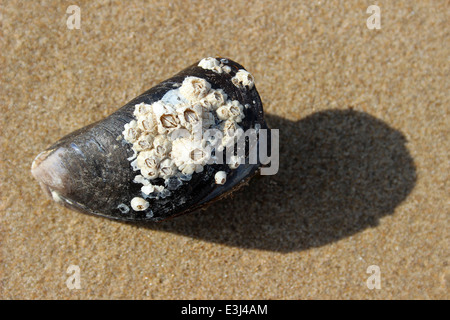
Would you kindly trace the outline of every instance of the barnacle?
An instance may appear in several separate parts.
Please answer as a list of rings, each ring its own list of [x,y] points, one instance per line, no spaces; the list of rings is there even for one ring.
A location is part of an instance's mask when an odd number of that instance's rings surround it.
[[[218,171],[215,175],[215,183],[221,185],[225,184],[226,180],[226,172],[224,171]]]
[[[146,210],[149,206],[149,202],[148,202],[144,199],[140,197],[134,197],[131,201],[131,207],[136,211],[142,211]]]
[[[232,79],[233,84],[238,87],[244,88],[245,87],[249,87],[247,88],[252,89],[254,85],[254,79],[253,77],[248,71],[241,69],[236,74]]]
[[[187,77],[183,82],[179,90],[181,95],[189,102],[194,102],[199,100],[206,96],[209,92],[211,88],[211,84],[204,79],[196,77]]]

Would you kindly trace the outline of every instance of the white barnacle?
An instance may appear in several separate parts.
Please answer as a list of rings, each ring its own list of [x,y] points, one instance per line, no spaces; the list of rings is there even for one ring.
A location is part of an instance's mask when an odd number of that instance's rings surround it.
[[[157,124],[153,114],[154,113],[150,113],[144,116],[137,117],[138,127],[142,133],[143,132],[150,134],[156,134],[158,130]]]
[[[198,101],[198,104],[202,107],[205,112],[210,112],[211,110],[215,110],[214,107],[217,108],[216,106],[212,105],[212,103],[207,99],[209,95],[208,96]]]
[[[212,57],[208,57],[201,60],[198,65],[200,67],[207,70],[211,70],[217,73],[222,73],[221,63],[216,59]]]
[[[221,120],[225,120],[232,119],[237,122],[241,122],[242,120],[245,116],[243,112],[244,107],[236,100],[232,100],[234,101],[229,101],[224,105],[220,107],[216,110],[217,117]]]
[[[233,120],[227,120],[220,125],[221,130],[222,128],[223,135],[221,147],[220,145],[219,148],[221,150],[225,147],[230,147],[234,145],[236,141],[240,138],[243,133],[243,129]]]
[[[189,130],[191,130],[193,126],[201,121],[203,112],[202,107],[199,103],[194,105],[185,105],[179,108],[177,108],[177,111],[180,122],[182,126]]]
[[[140,197],[134,197],[131,201],[131,203],[130,203],[133,210],[138,211],[142,211],[146,210],[149,206],[149,202],[148,202],[144,199]]]
[[[216,114],[219,119],[222,120],[226,120],[231,117],[230,116],[229,108],[226,106],[221,106],[216,110]]]
[[[182,85],[179,89],[181,94],[184,98],[190,102],[196,102],[201,99],[205,97],[209,92],[211,88],[211,84],[204,79],[190,76],[185,78]]]
[[[236,100],[234,100],[226,104],[230,114],[230,117],[234,119],[237,122],[241,122],[242,120],[245,116],[243,110],[244,112],[244,107]]]
[[[205,99],[208,101],[212,108],[212,110],[216,110],[219,107],[225,104],[227,100],[227,96],[225,92],[221,89],[217,90],[211,90],[211,92],[207,95]]]
[[[215,183],[218,184],[222,185],[225,184],[227,175],[225,171],[218,171],[215,175]]]
[[[160,162],[159,176],[164,179],[167,179],[175,175],[177,169],[172,159],[168,158],[167,158]]]
[[[172,147],[172,156],[175,164],[182,173],[188,175],[197,172],[197,173],[203,171],[203,167],[208,161],[211,155],[211,150],[209,146],[205,146],[205,144],[203,140],[198,141],[194,139],[186,138],[181,138],[174,141]]]
[[[196,149],[191,150],[189,156],[194,162],[201,161],[206,156],[204,150],[200,148],[196,148]]]
[[[223,130],[224,136],[234,137],[236,133],[237,128],[239,128],[239,127],[234,120],[225,120],[221,125],[221,129]]]
[[[138,136],[139,130],[137,124],[138,123],[134,120],[132,120],[132,121],[126,124],[125,124],[123,133],[122,134],[125,140],[130,143],[134,143],[136,140]]]
[[[182,164],[178,166],[178,168],[183,174],[188,175],[192,175],[195,171],[196,173],[196,165],[191,163],[192,164],[186,163],[182,163]]]
[[[149,150],[151,151],[146,151],[140,152],[137,158],[137,164],[139,168],[157,168],[159,164],[159,158],[156,154],[154,150]]]
[[[179,128],[179,120],[175,109],[172,105],[168,104],[158,101],[152,105],[158,127],[158,134],[164,134],[169,133]]]
[[[140,167],[141,173],[145,178],[151,180],[155,179],[159,177],[159,171],[157,168],[143,167],[141,169]]]
[[[235,117],[239,117],[241,113],[240,109],[239,108],[239,107],[232,105],[229,106],[229,111],[231,115],[231,116]]]
[[[134,150],[139,151],[143,151],[151,149],[153,146],[153,135],[149,134],[141,134],[137,140],[133,145]]]
[[[174,113],[168,113],[163,115],[159,118],[159,119],[163,127],[167,129],[168,128],[173,129],[177,127],[178,123],[177,119]]]
[[[153,144],[155,155],[161,158],[168,156],[171,151],[172,147],[172,144],[167,135],[159,135],[154,138]]]
[[[195,111],[195,106],[192,108],[187,108],[184,110],[182,118],[183,118],[183,122],[188,123],[196,123],[198,122],[200,117],[201,111],[201,109],[199,113],[196,109]]]
[[[153,105],[143,104],[139,104],[135,106],[134,116],[135,115],[136,116],[136,120],[140,131],[146,134],[156,134],[158,129],[156,120],[155,115],[153,111]]]
[[[134,114],[135,117],[139,117],[143,115],[145,115],[151,111],[151,105],[145,103],[142,103],[135,105],[135,109],[133,114]]]
[[[228,164],[231,169],[235,169],[239,167],[240,163],[240,161],[239,157],[235,156],[231,156],[229,160]]]
[[[242,69],[240,69],[232,79],[232,83],[237,87],[238,87],[242,88],[247,87],[250,89],[252,89],[254,85],[254,79],[252,75],[247,71]]]
[[[159,175],[158,167],[160,161],[158,156],[156,155],[154,150],[150,150],[152,151],[146,151],[140,152],[137,158],[137,165],[140,170],[143,177],[151,180],[156,179]]]

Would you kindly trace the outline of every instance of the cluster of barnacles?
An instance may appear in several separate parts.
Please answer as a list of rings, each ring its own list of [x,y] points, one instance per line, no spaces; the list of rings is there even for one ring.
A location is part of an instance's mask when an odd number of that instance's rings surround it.
[[[231,68],[225,64],[229,61],[226,59],[222,59],[218,60],[218,59],[211,57],[202,59],[199,63],[198,66],[204,69],[211,70],[219,74],[224,73],[231,73]],[[233,84],[237,87],[243,88],[247,87],[250,89],[252,89],[254,85],[254,79],[252,75],[247,71],[243,69],[240,69],[231,80]]]
[[[222,89],[212,89],[210,84],[204,79],[196,77],[186,77],[181,86],[172,90],[171,94],[177,96],[177,103],[167,102],[164,98],[151,104],[141,103],[135,106],[134,115],[136,119],[126,124],[122,133],[125,140],[132,145],[136,156],[132,159],[132,165],[142,174],[135,177],[135,181],[143,185],[141,190],[145,195],[163,193],[164,186],[152,185],[150,181],[160,177],[166,180],[178,175],[190,175],[201,172],[210,159],[214,148],[221,150],[233,143],[240,132],[239,124],[244,117],[244,107],[236,100],[230,100]],[[204,131],[212,128],[219,131],[221,138],[214,145],[209,138],[203,135]],[[221,172],[220,178],[216,179],[217,183],[221,184],[225,183],[226,179]],[[236,166],[234,162],[230,167],[234,170]]]

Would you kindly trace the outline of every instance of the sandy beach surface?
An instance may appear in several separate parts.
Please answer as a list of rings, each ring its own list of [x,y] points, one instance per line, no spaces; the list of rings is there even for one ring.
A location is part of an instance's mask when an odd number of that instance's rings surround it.
[[[5,1],[0,2],[1,191],[0,198],[0,299],[449,299],[449,185],[450,159],[449,2],[440,1],[248,1]],[[280,129],[280,171],[274,176],[259,176],[232,196],[201,211],[161,223],[136,226],[70,211],[47,198],[29,172],[34,157],[52,143],[72,131],[107,116],[139,94],[208,55],[233,58],[253,74],[262,99],[269,127]],[[372,3],[380,8],[380,29],[368,29],[367,20],[375,11],[366,11]],[[68,29],[67,21],[74,12],[66,10],[71,4],[80,7],[80,29]],[[66,282],[73,273],[69,266],[78,266],[81,289],[70,289]],[[371,286],[379,280],[379,289]]]

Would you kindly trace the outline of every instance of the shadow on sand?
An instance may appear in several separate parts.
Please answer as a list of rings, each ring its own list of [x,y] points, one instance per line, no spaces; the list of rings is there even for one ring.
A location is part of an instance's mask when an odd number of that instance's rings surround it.
[[[139,225],[146,228],[170,232],[236,247],[285,252],[297,251],[324,245],[352,235],[365,229],[377,226],[380,218],[393,213],[395,209],[408,195],[414,187],[416,179],[415,165],[405,145],[407,141],[402,133],[366,113],[349,110],[328,110],[313,114],[299,121],[294,122],[270,115],[266,116],[269,127],[280,129],[280,171],[274,176],[262,176],[254,178],[248,186],[238,191],[230,198],[214,203],[205,210],[159,223]]]

